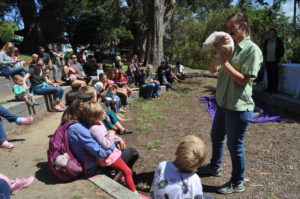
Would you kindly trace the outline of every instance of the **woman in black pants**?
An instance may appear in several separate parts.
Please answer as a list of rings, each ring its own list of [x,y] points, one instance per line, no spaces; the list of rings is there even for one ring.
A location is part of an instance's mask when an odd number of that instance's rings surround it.
[[[283,42],[281,38],[277,37],[277,33],[276,29],[270,29],[268,35],[268,39],[264,42],[263,47],[263,52],[264,60],[266,68],[268,81],[268,88],[264,91],[272,93],[277,93],[279,80],[279,66],[281,65],[282,59],[284,55],[284,46]]]

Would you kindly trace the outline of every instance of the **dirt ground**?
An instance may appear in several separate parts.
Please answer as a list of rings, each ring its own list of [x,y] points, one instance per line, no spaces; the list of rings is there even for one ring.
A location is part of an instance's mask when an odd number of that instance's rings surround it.
[[[172,91],[165,94],[161,97],[153,100],[136,100],[131,103],[126,114],[127,121],[123,123],[126,128],[135,131],[132,135],[123,136],[128,146],[137,148],[140,154],[140,158],[134,167],[135,174],[134,179],[139,190],[148,195],[153,175],[153,172],[158,163],[165,160],[173,160],[176,147],[183,136],[193,134],[202,138],[206,145],[208,163],[211,152],[210,133],[212,122],[206,110],[205,105],[198,100],[199,97],[213,95],[215,90],[216,78],[197,78],[187,79],[184,83],[176,84],[178,91]],[[223,177],[201,177],[204,191],[212,193],[216,198],[251,199],[270,199],[299,198],[300,194],[300,157],[299,152],[300,124],[295,116],[291,116],[284,113],[280,113],[289,119],[280,123],[251,124],[245,141],[245,146],[247,162],[246,179],[246,192],[224,196],[215,193],[215,187],[229,181],[232,164],[226,147],[223,164]],[[52,134],[59,123],[61,113],[48,113],[38,118],[30,127],[18,128],[17,132],[9,135],[16,146],[12,151],[0,150],[0,172],[6,174],[12,178],[25,175],[34,175],[36,179],[33,185],[17,194],[13,199],[28,199],[47,198],[51,199],[68,198],[72,199],[95,198],[109,198],[109,196],[99,190],[87,180],[80,180],[69,183],[61,183],[53,177],[48,169],[46,153],[48,146],[48,136]]]

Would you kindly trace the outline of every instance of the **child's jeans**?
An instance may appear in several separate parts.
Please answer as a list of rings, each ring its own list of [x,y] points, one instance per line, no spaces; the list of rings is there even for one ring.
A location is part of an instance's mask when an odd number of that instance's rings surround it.
[[[161,93],[160,83],[158,81],[154,83],[155,85],[155,87],[153,93],[153,97],[159,97]]]
[[[120,98],[116,95],[111,95],[111,96],[115,103],[116,107],[116,112],[119,112],[119,110],[121,106],[121,102]]]
[[[148,84],[144,84],[140,86],[139,96],[144,98],[147,99],[154,97],[153,96],[154,91],[155,87],[155,84],[153,83],[146,83]]]

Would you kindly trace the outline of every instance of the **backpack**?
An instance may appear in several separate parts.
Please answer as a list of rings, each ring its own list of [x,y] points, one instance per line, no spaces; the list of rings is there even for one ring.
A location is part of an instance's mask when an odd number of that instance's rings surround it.
[[[49,148],[47,152],[48,158],[48,162],[51,172],[58,178],[63,181],[70,181],[76,178],[79,174],[83,173],[84,170],[82,165],[80,164],[71,151],[69,147],[69,142],[67,130],[69,126],[77,122],[70,120],[59,126],[54,133],[49,142]]]

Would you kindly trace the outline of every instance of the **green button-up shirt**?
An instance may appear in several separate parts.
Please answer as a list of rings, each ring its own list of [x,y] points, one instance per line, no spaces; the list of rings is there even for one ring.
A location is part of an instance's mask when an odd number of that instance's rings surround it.
[[[245,86],[241,86],[236,83],[228,74],[226,70],[222,65],[219,69],[219,74],[217,84],[216,94],[217,104],[221,107],[236,111],[254,111],[254,102],[252,98],[252,83],[258,72],[263,61],[262,53],[260,49],[256,44],[251,41],[250,37],[246,37],[243,41],[236,45],[232,54],[229,58],[229,62],[236,70],[245,75],[250,75],[252,76]]]

